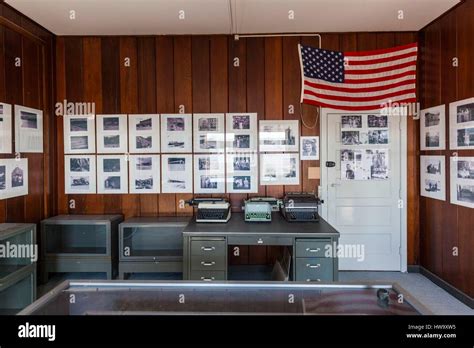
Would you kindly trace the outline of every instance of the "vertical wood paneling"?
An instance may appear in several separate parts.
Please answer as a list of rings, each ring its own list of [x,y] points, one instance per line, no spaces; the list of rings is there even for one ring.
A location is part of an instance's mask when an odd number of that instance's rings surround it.
[[[211,112],[216,113],[223,113],[228,112],[228,53],[227,36],[212,36],[210,39],[210,102]]]
[[[192,49],[192,44],[191,37],[187,36],[181,36],[174,39],[174,84],[175,106],[176,113],[179,109],[180,105],[184,105],[186,113],[193,113],[192,85],[192,59],[191,55]],[[177,215],[188,215],[192,213],[193,209],[194,208],[183,205],[183,202],[193,197],[193,194],[176,194],[176,209]]]
[[[6,101],[6,90],[5,69],[5,60],[4,37],[4,30],[3,26],[0,26],[0,101]],[[0,224],[6,221],[6,200],[0,200]],[[2,13],[3,7],[0,7],[0,16]],[[7,157],[0,154],[0,158]]]

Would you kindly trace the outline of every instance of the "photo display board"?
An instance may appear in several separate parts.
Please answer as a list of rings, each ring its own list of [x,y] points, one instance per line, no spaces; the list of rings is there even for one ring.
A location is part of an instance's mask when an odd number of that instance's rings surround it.
[[[28,159],[23,158],[21,159],[0,159],[0,199],[6,199],[21,196],[28,195]]]
[[[15,152],[20,153],[43,153],[43,112],[40,110],[17,105],[15,105]]]
[[[445,156],[420,156],[420,195],[426,197],[446,201],[446,184],[445,161]]]
[[[12,153],[12,108],[10,104],[0,103],[0,153],[7,154]]]
[[[64,154],[87,154],[96,152],[95,133],[95,115],[67,115],[63,116],[64,122],[63,126],[64,138]]]

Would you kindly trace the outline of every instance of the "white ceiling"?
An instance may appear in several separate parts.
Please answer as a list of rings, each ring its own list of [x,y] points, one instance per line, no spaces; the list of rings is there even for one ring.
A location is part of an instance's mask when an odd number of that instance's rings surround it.
[[[461,0],[6,0],[7,3],[57,35],[140,35],[185,34],[274,33],[309,32],[349,32],[372,31],[417,31],[459,2]],[[75,10],[76,19],[70,20],[70,10]],[[184,10],[185,20],[179,19],[180,10]],[[403,11],[404,20],[398,19],[399,11]],[[293,11],[294,19],[289,19],[289,11]]]

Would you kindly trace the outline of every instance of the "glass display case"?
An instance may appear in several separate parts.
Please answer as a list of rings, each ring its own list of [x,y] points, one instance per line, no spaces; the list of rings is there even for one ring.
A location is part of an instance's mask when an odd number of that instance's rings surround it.
[[[49,293],[22,311],[20,315],[159,315],[176,314],[233,315],[237,314],[256,315],[282,314],[287,315],[417,315],[432,313],[405,290],[396,284],[355,283],[323,284],[263,282],[216,282],[212,283],[192,282],[170,282],[152,281],[140,282],[124,281],[80,282],[66,281]],[[71,293],[75,295],[75,303],[69,301]],[[401,293],[404,300],[399,302]]]
[[[118,260],[117,250],[118,246],[118,225],[123,219],[121,215],[61,215],[41,221],[41,227],[43,264],[42,283],[47,282],[50,273],[64,273],[79,272],[83,273],[94,272],[106,273],[107,279],[112,279],[116,273]]]
[[[32,303],[36,300],[36,270],[33,268],[28,268],[22,270],[15,274],[9,281],[0,283],[0,315],[14,315]]]
[[[190,219],[189,217],[162,217],[158,218],[144,217],[128,219],[119,225],[119,278],[123,279],[127,275],[134,273],[179,273],[180,280],[182,277],[183,241],[182,232],[188,223]]]

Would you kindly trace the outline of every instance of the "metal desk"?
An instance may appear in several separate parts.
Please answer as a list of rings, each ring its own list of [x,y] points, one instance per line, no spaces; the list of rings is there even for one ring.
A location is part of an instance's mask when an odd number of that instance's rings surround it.
[[[263,245],[288,246],[292,247],[292,269],[294,280],[310,282],[333,281],[338,280],[338,262],[337,257],[329,257],[326,253],[327,249],[336,247],[338,242],[339,234],[332,226],[322,219],[317,223],[289,223],[278,213],[273,214],[271,223],[253,223],[245,222],[242,213],[233,213],[231,220],[227,223],[198,223],[191,221],[183,232],[183,259],[184,263],[183,276],[184,280],[200,280],[205,281],[228,280],[228,246],[251,245]]]

